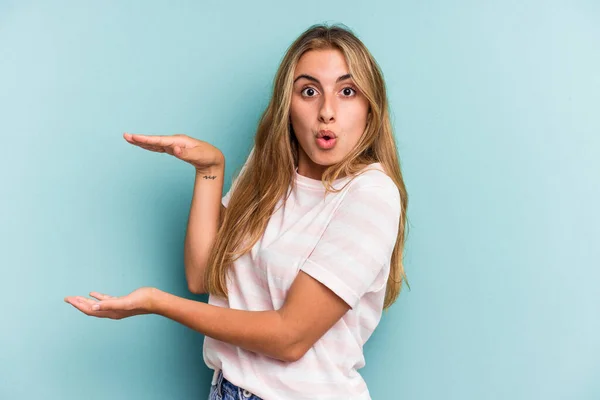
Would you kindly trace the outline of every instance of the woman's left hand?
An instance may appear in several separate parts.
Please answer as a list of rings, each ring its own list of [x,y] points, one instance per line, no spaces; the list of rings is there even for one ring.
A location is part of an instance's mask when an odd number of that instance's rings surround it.
[[[119,297],[115,297],[91,291],[90,295],[99,301],[80,296],[73,296],[65,297],[64,301],[72,305],[87,315],[101,318],[120,319],[137,315],[149,314],[153,313],[153,299],[156,289],[151,287],[142,287],[125,296]]]

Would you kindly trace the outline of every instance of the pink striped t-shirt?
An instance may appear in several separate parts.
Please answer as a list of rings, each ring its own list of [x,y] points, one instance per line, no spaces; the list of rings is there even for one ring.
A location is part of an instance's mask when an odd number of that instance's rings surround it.
[[[321,182],[295,173],[296,186],[283,206],[279,208],[283,199],[278,203],[262,237],[249,252],[235,261],[229,273],[228,300],[210,294],[208,304],[235,309],[254,311],[276,310],[282,307],[291,284],[300,269],[326,286],[346,302],[352,308],[296,362],[285,362],[205,336],[203,352],[205,364],[216,372],[221,368],[226,379],[266,400],[301,400],[305,399],[350,400],[366,400],[371,398],[365,382],[358,371],[365,365],[363,346],[380,321],[392,252],[397,237],[400,215],[400,198],[398,189],[391,178],[384,172],[379,162],[365,167],[367,171],[356,177],[340,193],[331,193],[324,197],[325,189]],[[339,188],[351,180],[349,176],[334,181],[334,187]],[[221,201],[225,207],[236,184],[235,179],[232,187]]]

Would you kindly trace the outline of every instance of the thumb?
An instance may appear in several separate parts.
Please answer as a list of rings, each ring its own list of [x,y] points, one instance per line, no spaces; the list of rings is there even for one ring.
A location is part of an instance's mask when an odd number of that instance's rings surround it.
[[[100,311],[121,310],[125,310],[126,308],[123,300],[121,299],[113,299],[109,300],[103,300],[98,302],[91,307],[95,311]]]
[[[183,148],[185,147],[175,146],[174,149],[174,155],[179,158],[183,158],[185,157],[187,153],[187,149]]]

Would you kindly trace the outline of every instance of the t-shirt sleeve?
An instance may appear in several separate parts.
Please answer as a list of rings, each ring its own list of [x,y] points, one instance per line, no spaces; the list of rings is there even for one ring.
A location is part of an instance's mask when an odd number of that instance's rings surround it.
[[[254,146],[250,152],[250,153],[240,171],[236,177],[234,178],[232,183],[229,189],[226,194],[222,197],[222,201],[221,202],[224,207],[227,207],[231,196],[239,179],[239,177],[246,168],[254,150]]]
[[[368,291],[379,290],[387,283],[392,253],[397,237],[401,210],[399,190],[391,180],[389,185],[373,186],[354,189],[350,188],[331,217],[316,246],[300,269],[329,288],[352,308],[358,305],[360,298]]]

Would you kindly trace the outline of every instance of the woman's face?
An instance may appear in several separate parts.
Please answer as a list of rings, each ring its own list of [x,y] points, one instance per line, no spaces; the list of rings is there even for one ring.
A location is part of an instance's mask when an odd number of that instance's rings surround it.
[[[341,51],[336,49],[309,50],[301,56],[294,72],[294,83],[291,104],[291,123],[299,145],[298,174],[320,180],[323,172],[327,166],[340,162],[354,147],[365,130],[369,105],[368,101],[358,90],[349,74],[347,63]],[[331,138],[318,138],[326,134]],[[325,130],[333,133],[321,132]]]

